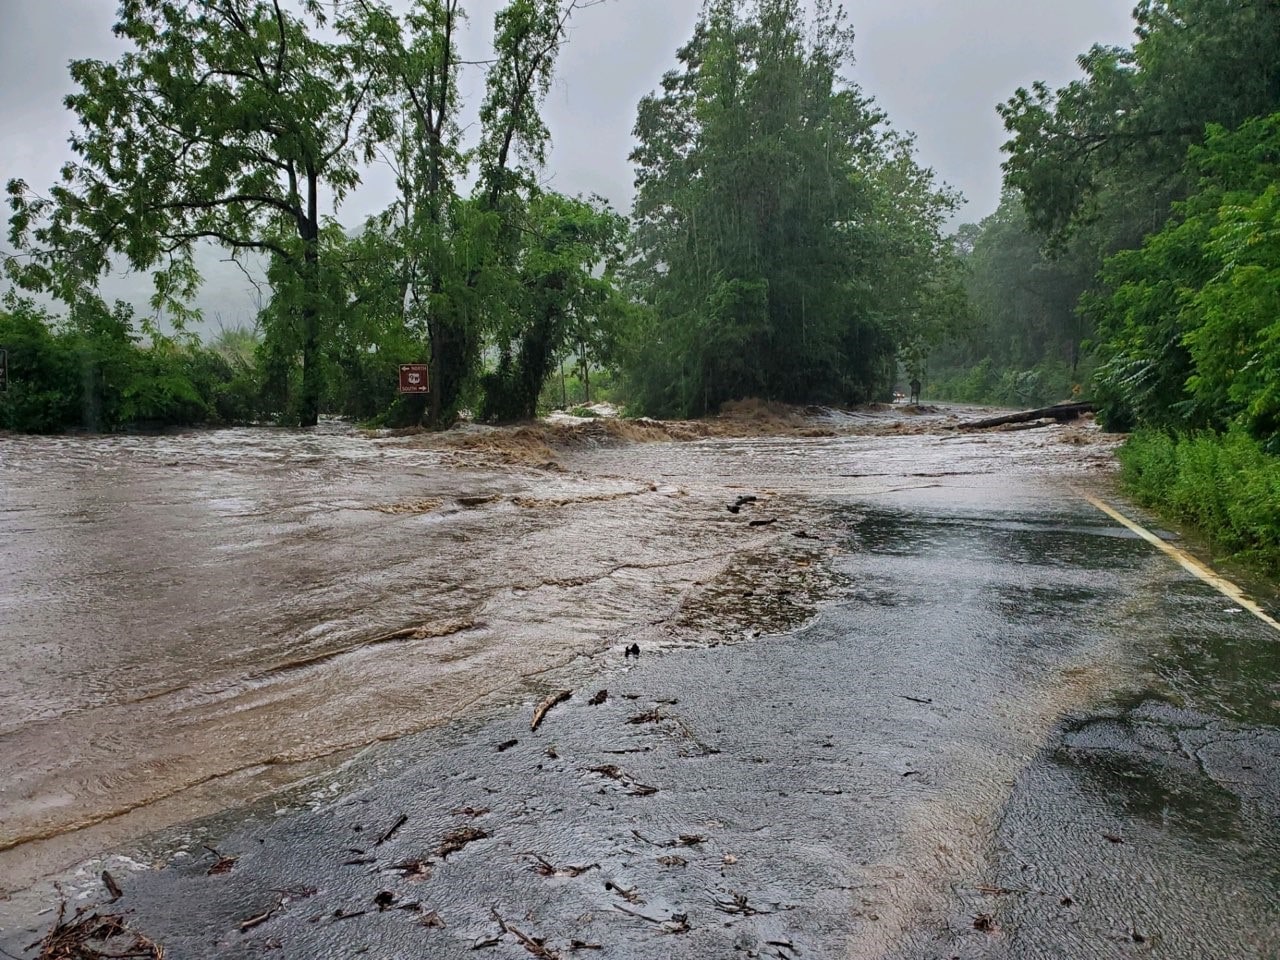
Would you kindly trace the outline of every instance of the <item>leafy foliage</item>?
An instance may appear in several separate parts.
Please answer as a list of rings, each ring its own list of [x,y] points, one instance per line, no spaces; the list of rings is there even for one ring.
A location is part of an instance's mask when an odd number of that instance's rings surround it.
[[[910,141],[885,128],[883,115],[841,74],[852,62],[852,35],[841,14],[822,2],[809,24],[800,0],[712,0],[661,89],[641,102],[636,127],[635,259],[629,276],[642,308],[634,314],[622,351],[628,382],[639,407],[652,413],[685,415],[713,409],[727,399],[751,395],[788,400],[860,401],[888,388],[897,347],[926,327],[928,283],[941,272],[940,223],[953,202],[912,159]]]
[[[1103,343],[1097,384],[1110,423],[1223,429],[1238,422],[1270,449],[1280,444],[1280,235],[1280,114],[1247,122],[1236,132],[1212,127],[1206,145],[1193,151],[1193,161],[1202,173],[1198,191],[1177,209],[1169,224],[1137,250],[1122,252],[1107,262],[1103,275],[1106,289],[1088,302]]]
[[[0,430],[47,433],[75,429],[107,431],[128,427],[247,422],[254,419],[256,390],[246,369],[237,367],[219,351],[167,338],[155,338],[145,346],[135,332],[131,308],[119,303],[111,311],[100,304],[82,307],[69,322],[59,325],[30,301],[10,297],[0,315],[0,340],[9,352],[9,389],[0,394]]]
[[[377,0],[332,6],[316,0],[122,0],[115,30],[130,46],[116,62],[81,61],[71,67],[80,90],[67,100],[81,127],[72,144],[77,158],[46,198],[19,181],[10,182],[10,238],[19,252],[6,263],[11,278],[25,288],[52,294],[74,311],[95,300],[97,280],[115,261],[154,272],[156,313],[180,324],[200,280],[192,256],[195,244],[213,242],[237,257],[265,257],[271,296],[258,321],[264,337],[256,355],[261,406],[279,419],[313,425],[322,409],[398,422],[450,423],[475,386],[487,342],[502,352],[521,342],[528,360],[517,374],[490,378],[490,411],[530,412],[547,371],[572,336],[581,350],[600,339],[586,331],[604,294],[593,273],[617,244],[620,223],[585,203],[545,195],[536,182],[550,139],[539,113],[576,0],[510,0],[495,17],[495,48],[481,108],[480,144],[471,152],[460,148],[457,38],[463,17],[461,0],[415,0],[402,15]],[[391,208],[350,234],[331,218],[377,153],[395,169],[399,196]],[[429,402],[395,397],[395,365],[430,356],[433,390]],[[139,410],[195,399],[178,388],[158,395],[153,385],[129,394]],[[590,257],[564,236],[592,233]],[[577,227],[551,226],[552,208]],[[457,183],[475,179],[474,196],[460,195]],[[575,267],[542,263],[547,256],[574,259]],[[543,227],[562,239],[535,239]]]
[[[484,378],[484,403],[480,414],[486,420],[513,420],[534,418],[542,388],[555,366],[573,346],[584,355],[603,346],[601,339],[615,324],[610,321],[625,311],[616,293],[611,266],[598,276],[594,272],[599,264],[614,264],[620,257],[626,222],[606,208],[552,194],[536,196],[528,205],[523,244],[513,274],[516,291],[510,302],[509,326],[498,331],[499,359],[496,368]]]
[[[1233,128],[1252,117],[1268,114],[1280,107],[1280,4],[1231,0],[1141,0],[1134,10],[1136,41],[1132,48],[1096,46],[1078,59],[1085,77],[1053,92],[1041,83],[1017,91],[1000,109],[1011,138],[1005,147],[1010,156],[1004,166],[1008,184],[1021,192],[1034,228],[1059,239],[1083,225],[1103,223],[1103,244],[1111,250],[1137,245],[1144,235],[1160,228],[1174,201],[1185,197],[1194,180],[1187,177],[1184,162],[1189,148],[1202,142],[1209,123]]]
[[[1206,532],[1219,548],[1261,565],[1273,573],[1280,573],[1280,457],[1265,452],[1254,439],[1237,430],[1221,436],[1209,433],[1178,435],[1149,429],[1135,434],[1120,452],[1125,487],[1142,502],[1193,523]]]
[[[294,323],[303,367],[295,415],[304,424],[316,422],[322,387],[319,365],[324,279],[320,274],[321,190],[326,188],[336,205],[359,181],[358,164],[385,135],[386,117],[372,96],[375,78],[363,45],[362,4],[330,22],[318,0],[304,0],[296,9],[261,0],[123,0],[114,32],[131,46],[116,62],[75,61],[70,70],[80,90],[66,99],[81,128],[71,141],[77,160],[67,165],[48,199],[33,195],[23,181],[10,182],[11,240],[30,259],[10,262],[12,275],[26,288],[47,290],[71,306],[88,296],[113,256],[123,256],[134,270],[155,270],[154,306],[181,320],[200,279],[191,259],[194,243],[211,240],[238,255],[250,250],[270,253],[290,299],[275,315]],[[338,39],[319,40],[317,31],[328,26]]]
[[[1015,192],[1007,189],[996,212],[977,225],[962,226],[954,239],[957,259],[963,268],[963,286],[968,298],[969,322],[936,347],[929,360],[934,372],[933,395],[948,399],[1016,405],[1049,403],[1067,398],[1077,385],[1087,382],[1090,363],[1083,355],[1083,345],[1092,335],[1091,325],[1077,311],[1078,298],[1091,285],[1093,254],[1077,239],[1053,257],[1044,251],[1042,238],[1034,232]]]

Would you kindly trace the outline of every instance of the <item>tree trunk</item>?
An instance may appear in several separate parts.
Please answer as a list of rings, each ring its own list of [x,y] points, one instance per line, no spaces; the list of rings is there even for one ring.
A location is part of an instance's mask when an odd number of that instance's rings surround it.
[[[304,258],[302,323],[303,327],[303,368],[301,394],[298,407],[299,423],[301,427],[314,427],[318,422],[322,388],[320,359],[319,269],[318,177],[316,171],[307,169],[308,204],[307,219],[303,226]]]
[[[1062,423],[1076,419],[1088,413],[1095,412],[1095,404],[1083,402],[1081,403],[1065,403],[981,420],[965,422],[957,426],[962,430],[986,429],[1011,424],[1025,423],[1041,419],[1052,419]]]

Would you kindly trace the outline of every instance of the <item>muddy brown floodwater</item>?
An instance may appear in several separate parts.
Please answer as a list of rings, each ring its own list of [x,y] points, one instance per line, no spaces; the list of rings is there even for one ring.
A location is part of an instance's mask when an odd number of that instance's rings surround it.
[[[1272,960],[1280,934],[1280,663],[1275,631],[1083,499],[1085,490],[1112,499],[1113,441],[1086,425],[966,435],[953,429],[958,409],[793,412],[748,405],[709,425],[576,421],[429,436],[369,437],[335,425],[307,433],[261,430],[146,438],[0,439],[0,884],[0,952],[25,955],[52,923],[59,896],[84,907],[120,890],[122,920],[176,956],[430,957],[563,958],[590,947],[613,957],[1085,960],[1133,956]],[[535,733],[529,713],[543,699],[555,705]]]
[[[591,433],[551,452],[558,464],[505,442],[502,432],[474,431],[462,445],[420,437],[368,437],[339,424],[308,432],[256,429],[141,437],[6,438],[0,445],[0,882],[13,889],[83,856],[161,826],[246,801],[331,764],[349,752],[454,718],[474,705],[513,697],[542,672],[605,649],[616,637],[642,631],[648,643],[692,643],[724,630],[780,627],[823,588],[825,544],[794,535],[825,523],[824,497],[941,485],[944,478],[1046,477],[1104,469],[1108,445],[1057,431],[976,436],[892,435],[900,429],[933,431],[953,410],[929,416],[829,414],[783,436],[634,444]],[[743,601],[740,580],[780,577],[794,587],[785,603]],[[762,497],[733,515],[725,507],[743,492]]]

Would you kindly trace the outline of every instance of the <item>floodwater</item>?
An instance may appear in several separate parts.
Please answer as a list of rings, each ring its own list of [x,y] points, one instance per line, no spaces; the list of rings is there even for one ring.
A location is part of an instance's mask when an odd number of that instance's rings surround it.
[[[564,470],[531,469],[406,439],[370,439],[338,424],[316,431],[234,430],[155,437],[11,438],[0,440],[0,801],[0,885],[20,884],[103,843],[243,800],[310,771],[309,763],[439,723],[576,657],[598,652],[624,631],[702,617],[735,558],[767,556],[770,544],[820,560],[822,547],[749,522],[769,515],[818,522],[822,494],[939,483],[913,474],[991,472],[993,459],[979,440],[940,444],[923,457],[920,438],[777,438],[584,447],[566,452]],[[767,501],[735,516],[723,508],[739,491],[768,492]]]
[[[0,440],[0,695],[6,707],[0,735],[0,874],[14,890],[102,849],[129,845],[146,832],[240,805],[379,741],[401,739],[275,803],[304,813],[209,821],[127,882],[145,929],[188,957],[276,947],[286,955],[465,955],[496,932],[492,910],[565,951],[573,942],[610,944],[611,955],[933,957],[1271,956],[1278,923],[1275,645],[1215,594],[1081,503],[1073,488],[1106,484],[1110,443],[1074,428],[985,435],[861,430],[865,422],[831,417],[836,436],[584,444],[556,451],[560,469],[529,468],[408,439],[370,439],[347,432],[234,431],[162,438]],[[437,909],[448,926],[427,929],[406,911],[320,924],[312,918],[356,911],[378,891]],[[392,859],[430,857],[444,834],[474,819],[487,836],[422,875],[401,876]],[[527,705],[559,684],[581,690],[530,738]],[[282,898],[308,902],[248,936],[235,926]],[[230,877],[209,878],[196,841],[241,857]],[[360,834],[388,827],[408,815],[383,857]],[[592,867],[543,877],[534,854],[553,864]],[[622,642],[642,644],[642,661],[622,665]],[[595,686],[613,691],[603,707],[585,703]],[[525,955],[508,935],[503,955]]]

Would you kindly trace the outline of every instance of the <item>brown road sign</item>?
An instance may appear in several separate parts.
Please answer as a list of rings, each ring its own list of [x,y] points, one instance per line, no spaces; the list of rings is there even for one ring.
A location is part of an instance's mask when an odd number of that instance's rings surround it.
[[[401,364],[399,368],[399,393],[404,394],[424,394],[429,393],[429,368],[427,364]]]

